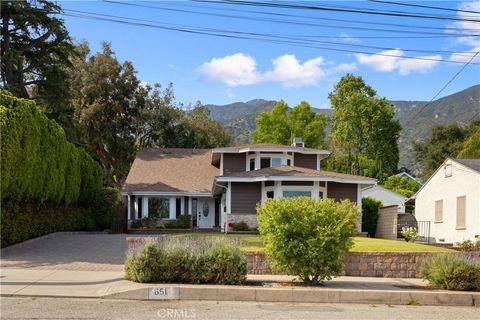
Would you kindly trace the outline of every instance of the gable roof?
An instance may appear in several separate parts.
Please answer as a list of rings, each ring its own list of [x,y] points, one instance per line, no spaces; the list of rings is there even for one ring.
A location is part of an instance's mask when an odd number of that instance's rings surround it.
[[[452,160],[461,164],[475,171],[480,173],[480,159],[476,159],[456,158],[452,158]]]
[[[165,149],[151,148],[143,148],[138,152],[122,189],[123,193],[134,192],[189,193],[211,193],[213,180],[219,173],[219,169],[211,164],[211,149],[205,149],[163,148]]]
[[[340,173],[321,170],[317,170],[293,166],[282,165],[280,166],[270,167],[257,170],[233,173],[223,176],[217,176],[215,180],[222,181],[234,180],[235,178],[255,181],[270,180],[277,180],[271,177],[279,177],[306,178],[312,181],[348,181],[354,183],[376,184],[376,180],[372,178]]]

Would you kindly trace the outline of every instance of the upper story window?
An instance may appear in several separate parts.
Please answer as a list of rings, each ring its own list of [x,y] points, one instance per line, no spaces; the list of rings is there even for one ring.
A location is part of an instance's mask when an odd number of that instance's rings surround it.
[[[247,159],[246,170],[249,171],[278,166],[282,165],[286,165],[290,166],[293,165],[293,153],[255,153],[253,154],[247,154]]]
[[[250,171],[255,170],[255,158],[251,158],[250,160],[249,158],[249,169]]]

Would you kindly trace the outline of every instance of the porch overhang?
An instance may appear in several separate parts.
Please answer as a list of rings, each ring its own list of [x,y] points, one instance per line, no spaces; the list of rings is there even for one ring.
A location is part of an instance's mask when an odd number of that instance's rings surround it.
[[[317,181],[322,182],[333,182],[354,184],[367,185],[375,185],[377,182],[370,179],[350,179],[330,177],[323,177],[301,176],[271,176],[249,177],[237,177],[219,176],[215,178],[215,181],[219,183],[226,182],[251,182],[274,181],[304,181],[313,182]]]

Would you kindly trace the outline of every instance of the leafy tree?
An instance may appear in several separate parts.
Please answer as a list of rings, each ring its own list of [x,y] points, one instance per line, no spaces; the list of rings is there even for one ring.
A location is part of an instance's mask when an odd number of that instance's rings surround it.
[[[383,205],[382,202],[377,199],[371,197],[367,197],[362,199],[362,232],[367,232],[369,237],[375,237],[376,230],[377,226],[379,208]]]
[[[220,123],[210,117],[209,110],[199,103],[192,109],[184,110],[183,106],[175,102],[172,83],[162,92],[160,85],[156,84],[147,99],[145,107],[142,111],[139,137],[140,147],[173,147],[196,148],[210,148],[223,146],[227,145],[230,139],[229,135]]]
[[[328,121],[324,113],[317,113],[313,111],[311,107],[307,102],[303,101],[289,112],[289,106],[283,101],[279,101],[271,111],[261,113],[256,122],[257,127],[252,134],[254,143],[273,143],[286,145],[290,145],[295,137],[302,137],[306,147],[318,148],[323,146],[325,137],[325,128]]]
[[[462,150],[463,143],[471,131],[471,127],[461,127],[457,124],[446,125],[440,125],[433,127],[431,135],[425,142],[416,142],[413,146],[415,160],[421,164],[421,171],[420,176],[425,179],[432,175],[439,166],[449,157],[456,157]],[[473,127],[476,124],[472,124]]]
[[[140,114],[145,104],[145,100],[148,93],[146,88],[142,86],[131,63],[127,61],[122,63],[117,60],[109,44],[104,42],[102,51],[88,58],[88,50],[84,48],[82,56],[74,60],[74,72],[72,72],[70,85],[73,105],[75,110],[75,117],[78,134],[78,143],[82,145],[98,158],[102,164],[104,172],[104,178],[108,186],[119,185],[125,178],[135,154],[135,144],[138,131]]]
[[[480,158],[480,127],[477,128],[477,129],[473,131],[471,135],[463,142],[461,151],[459,153],[457,157],[460,158]]]
[[[220,123],[210,117],[210,111],[199,103],[197,103],[195,107],[189,112],[187,112],[184,123],[188,136],[187,143],[185,143],[185,147],[201,148],[208,148],[219,147],[227,145],[230,140],[230,137],[226,131]]]
[[[299,276],[305,283],[316,284],[326,279],[330,280],[332,276],[339,275],[342,270],[344,259],[348,251],[353,245],[352,237],[356,231],[356,224],[358,220],[358,209],[355,204],[347,200],[336,202],[332,199],[314,200],[309,197],[299,197],[295,198],[268,199],[264,206],[258,205],[257,210],[260,234],[264,242],[265,250],[269,263],[276,269],[291,275]]]
[[[28,98],[29,94],[28,89],[34,86],[34,90],[30,92],[41,101],[51,102],[56,101],[64,101],[68,94],[68,88],[65,83],[66,76],[64,66],[70,65],[69,57],[73,50],[72,42],[62,19],[58,18],[58,14],[61,13],[61,7],[53,2],[44,0],[21,0],[19,1],[1,1],[2,34],[1,41],[1,68],[2,86],[19,97]]]
[[[419,184],[415,181],[411,179],[394,175],[390,177],[385,181],[383,186],[388,189],[400,194],[404,195],[406,197],[410,197],[415,194],[418,190],[419,188]]]
[[[360,160],[361,156],[374,161],[369,163],[369,169],[372,177],[383,179],[396,172],[399,159],[399,151],[397,142],[401,128],[400,123],[394,119],[394,110],[392,105],[384,98],[379,97],[374,89],[366,84],[362,78],[347,74],[337,84],[329,96],[333,111],[332,116],[332,129],[331,138],[333,146],[334,157],[347,157],[346,166],[339,169],[344,172],[358,174],[360,166]]]

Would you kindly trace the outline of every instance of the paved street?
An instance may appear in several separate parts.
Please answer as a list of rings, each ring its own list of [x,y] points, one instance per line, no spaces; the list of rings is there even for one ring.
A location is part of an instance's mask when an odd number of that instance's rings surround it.
[[[335,304],[302,304],[231,302],[171,302],[131,301],[88,299],[32,298],[7,298],[1,297],[1,319],[26,319],[30,318],[41,319],[199,319],[293,319],[297,320],[308,319],[347,319],[398,320],[402,319],[445,320],[479,319],[479,308],[466,307],[387,306],[375,305]]]
[[[127,248],[126,235],[122,234],[83,234],[59,233],[48,237],[43,238],[2,250],[2,256],[0,262],[1,268],[29,268],[47,270],[93,271],[123,271],[123,265]]]

